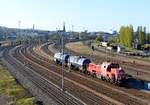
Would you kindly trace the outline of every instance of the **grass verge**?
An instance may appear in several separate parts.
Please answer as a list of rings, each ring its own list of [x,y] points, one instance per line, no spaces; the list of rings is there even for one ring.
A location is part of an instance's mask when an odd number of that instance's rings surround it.
[[[36,101],[35,97],[34,97],[24,88],[19,84],[16,82],[15,78],[12,77],[14,76],[10,76],[12,75],[8,72],[7,67],[6,67],[3,65],[1,59],[0,61],[0,94],[4,94],[5,96],[9,97],[9,99],[7,103],[11,103],[13,105],[36,105]]]

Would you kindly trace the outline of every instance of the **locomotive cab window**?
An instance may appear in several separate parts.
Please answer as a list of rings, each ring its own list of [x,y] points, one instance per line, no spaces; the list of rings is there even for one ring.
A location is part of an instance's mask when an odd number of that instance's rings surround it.
[[[107,69],[108,72],[111,72],[111,66],[108,66]]]

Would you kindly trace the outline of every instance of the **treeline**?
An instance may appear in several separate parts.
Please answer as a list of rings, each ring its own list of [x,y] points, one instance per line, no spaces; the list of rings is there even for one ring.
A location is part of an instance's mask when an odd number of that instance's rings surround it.
[[[137,48],[140,49],[144,46],[144,44],[150,43],[150,33],[146,33],[146,27],[138,26],[140,27],[138,27],[136,32],[135,33],[132,25],[128,26],[122,26],[120,29],[119,34],[120,32],[119,37],[119,41],[121,45],[132,48],[136,42],[137,46]]]

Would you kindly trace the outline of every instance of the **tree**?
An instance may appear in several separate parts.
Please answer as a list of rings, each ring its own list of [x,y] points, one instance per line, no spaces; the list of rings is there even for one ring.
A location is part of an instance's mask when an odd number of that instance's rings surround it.
[[[87,31],[82,32],[80,34],[80,38],[83,39],[88,39],[88,35]]]
[[[117,41],[118,39],[113,37],[109,39],[108,42],[111,43],[117,43]]]
[[[150,33],[147,33],[146,36],[146,43],[150,43]]]
[[[139,26],[137,30],[138,38],[138,47],[139,45],[141,48],[142,44],[143,46],[146,40],[146,28],[144,26],[144,28],[141,26]]]
[[[24,40],[23,37],[19,36],[17,36],[16,41],[17,44],[21,44]]]
[[[123,39],[124,35],[124,29],[123,25],[120,29],[119,34],[120,32],[119,37],[119,41],[121,45],[124,45],[124,37]]]
[[[148,35],[148,41],[150,44],[150,33],[146,34]]]
[[[46,35],[44,35],[46,41],[48,41],[49,37],[47,33]]]
[[[127,43],[128,47],[131,47],[129,48],[133,47],[134,36],[134,32],[133,27],[131,24],[128,28],[127,38],[128,37],[127,39],[128,43],[127,41],[128,45]]]
[[[102,35],[98,35],[95,40],[95,41],[97,44],[101,42],[103,39]]]
[[[128,26],[122,26],[120,29],[119,33],[120,33],[119,37],[119,41],[121,45],[126,46],[131,48],[133,43],[134,36],[134,32],[133,27],[132,25]]]

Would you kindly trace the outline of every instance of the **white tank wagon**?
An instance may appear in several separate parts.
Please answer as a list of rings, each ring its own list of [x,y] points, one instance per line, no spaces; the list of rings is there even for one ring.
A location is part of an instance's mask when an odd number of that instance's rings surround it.
[[[91,61],[89,61],[91,60],[87,58],[82,56],[70,56],[68,59],[68,67],[69,65],[71,69],[77,69],[83,72],[86,72],[87,67]]]
[[[63,61],[67,66],[68,62],[69,55],[65,53],[62,53],[58,52],[60,53],[55,53],[54,56],[54,61],[58,64],[62,64]]]

